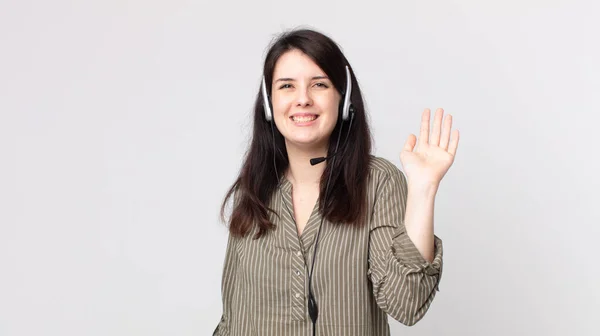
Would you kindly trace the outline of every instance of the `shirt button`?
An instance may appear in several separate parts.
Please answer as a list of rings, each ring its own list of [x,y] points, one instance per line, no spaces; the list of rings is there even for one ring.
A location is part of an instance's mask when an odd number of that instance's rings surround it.
[[[295,274],[299,276],[300,275],[300,271],[297,270],[295,273],[297,273]]]
[[[296,298],[300,298],[300,294],[298,293],[296,293],[295,296]]]
[[[302,257],[302,252],[301,251],[297,251],[296,254],[296,255],[300,257],[301,255]]]

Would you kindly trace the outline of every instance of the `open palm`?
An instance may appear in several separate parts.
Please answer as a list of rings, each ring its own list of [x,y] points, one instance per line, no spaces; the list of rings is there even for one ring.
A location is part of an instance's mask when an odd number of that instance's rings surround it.
[[[458,130],[451,131],[452,125],[452,116],[449,114],[443,119],[444,110],[440,108],[436,110],[433,123],[433,128],[430,136],[430,110],[426,108],[422,114],[420,132],[417,149],[417,140],[415,134],[410,134],[407,139],[400,155],[400,159],[409,182],[410,183],[426,185],[438,185],[454,161],[458,145],[459,138],[459,134]]]

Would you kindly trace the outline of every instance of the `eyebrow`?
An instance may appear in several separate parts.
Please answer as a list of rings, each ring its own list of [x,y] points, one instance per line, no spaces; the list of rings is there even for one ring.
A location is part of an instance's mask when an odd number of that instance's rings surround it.
[[[275,81],[275,82],[284,81],[294,81],[294,79],[292,78],[280,78]],[[315,76],[311,78],[311,80],[322,79],[328,79],[328,77],[326,76]]]

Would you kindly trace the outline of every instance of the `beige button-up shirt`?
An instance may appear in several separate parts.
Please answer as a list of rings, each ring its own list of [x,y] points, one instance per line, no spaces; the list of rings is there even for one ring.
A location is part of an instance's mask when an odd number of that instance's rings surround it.
[[[312,281],[313,292],[319,308],[316,336],[379,336],[390,335],[387,315],[407,325],[413,325],[423,317],[436,295],[442,271],[442,242],[436,235],[434,260],[431,264],[424,259],[407,234],[403,225],[407,194],[407,183],[404,175],[391,161],[378,157],[372,157],[368,185],[368,223],[360,228],[332,224],[325,220],[320,234]],[[257,240],[251,238],[254,232],[244,238],[229,237],[224,264],[222,283],[223,315],[213,335],[248,336],[312,336],[312,323],[307,310],[308,286],[308,274],[312,261],[315,240],[321,219],[318,209],[318,200],[300,238],[289,209],[293,211],[291,183],[283,177],[280,184],[281,192],[274,192],[270,205],[280,216],[279,220],[274,214],[271,219],[278,228]]]

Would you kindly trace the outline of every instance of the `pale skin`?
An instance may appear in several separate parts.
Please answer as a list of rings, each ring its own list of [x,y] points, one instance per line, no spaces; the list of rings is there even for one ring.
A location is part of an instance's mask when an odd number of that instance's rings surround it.
[[[281,56],[275,67],[271,92],[275,123],[285,139],[289,162],[289,168],[285,173],[286,177],[292,184],[293,210],[299,236],[302,233],[319,195],[319,180],[324,170],[325,164],[311,166],[309,162],[310,158],[326,156],[329,138],[337,120],[340,95],[325,74],[310,58],[298,51],[290,51]],[[401,151],[400,158],[407,180],[408,192],[405,219],[407,233],[423,257],[429,262],[433,261],[434,249],[434,201],[441,181],[454,161],[458,145],[459,135],[458,130],[452,131],[452,116],[448,114],[444,119],[444,112],[441,108],[436,110],[433,120],[433,128],[430,129],[431,119],[430,109],[425,109],[422,114],[419,138],[410,133]],[[290,119],[294,114],[307,112],[317,114],[318,117],[310,127],[299,127]]]
[[[400,154],[400,158],[407,179],[408,191],[405,219],[405,225],[407,233],[421,254],[428,262],[432,262],[434,257],[434,208],[435,198],[441,181],[453,163],[458,146],[459,138],[459,130],[452,130],[452,115],[448,114],[443,118],[444,111],[440,108],[436,110],[433,122],[433,128],[430,136],[430,110],[426,108],[422,114],[419,141],[413,133],[409,135]]]

